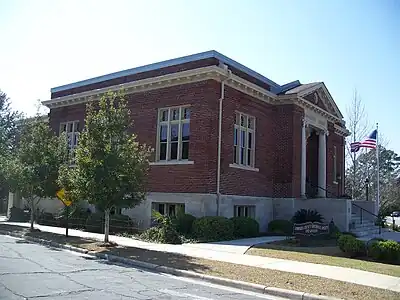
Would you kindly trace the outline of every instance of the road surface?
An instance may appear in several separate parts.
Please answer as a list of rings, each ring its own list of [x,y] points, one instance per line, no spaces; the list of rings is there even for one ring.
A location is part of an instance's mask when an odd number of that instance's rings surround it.
[[[85,299],[97,300],[136,299],[168,299],[179,300],[183,299],[192,300],[221,300],[236,299],[240,300],[261,299],[283,299],[206,283],[189,279],[185,279],[169,275],[156,273],[115,264],[110,264],[105,261],[94,259],[89,256],[68,251],[50,248],[40,245],[27,242],[21,239],[17,239],[0,234],[0,299],[15,300],[29,299],[48,300]]]

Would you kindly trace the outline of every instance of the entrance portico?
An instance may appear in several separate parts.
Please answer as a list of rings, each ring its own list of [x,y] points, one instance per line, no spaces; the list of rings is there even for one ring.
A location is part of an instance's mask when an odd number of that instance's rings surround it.
[[[307,178],[313,176],[316,171],[314,168],[307,168],[307,156],[311,158],[315,159],[314,155],[311,156],[307,154],[307,149],[313,147],[308,143],[311,143],[310,138],[314,135],[318,136],[318,145],[316,145],[318,150],[317,158],[318,158],[317,166],[318,170],[317,182],[311,181],[311,186],[317,188],[317,196],[321,198],[326,198],[327,157],[327,140],[329,133],[327,128],[328,124],[327,118],[317,113],[307,109],[305,109],[305,115],[302,121],[301,148],[301,198],[307,198]]]

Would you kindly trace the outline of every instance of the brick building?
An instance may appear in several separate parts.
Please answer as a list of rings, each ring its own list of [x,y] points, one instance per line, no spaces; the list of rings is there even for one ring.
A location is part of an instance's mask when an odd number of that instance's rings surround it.
[[[151,162],[147,200],[136,208],[123,210],[124,213],[143,221],[143,226],[148,226],[150,222],[151,208],[167,213],[173,214],[178,206],[184,206],[185,211],[194,215],[253,216],[259,221],[263,230],[271,219],[291,217],[298,208],[316,208],[324,214],[326,219],[334,218],[343,229],[347,229],[348,219],[346,201],[338,198],[344,191],[344,157],[345,137],[348,133],[342,115],[323,82],[302,84],[298,81],[280,85],[214,50],[89,79],[51,89],[51,99],[43,102],[50,110],[49,117],[50,126],[57,132],[66,130],[72,138],[71,148],[76,146],[79,132],[84,126],[86,102],[98,100],[104,92],[125,89],[135,125],[134,130],[140,142],[150,145],[155,149]]]

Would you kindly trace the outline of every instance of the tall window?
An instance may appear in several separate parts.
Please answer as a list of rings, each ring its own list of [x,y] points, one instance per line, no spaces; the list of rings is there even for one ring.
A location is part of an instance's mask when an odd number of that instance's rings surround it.
[[[68,122],[64,122],[60,124],[60,133],[66,133],[68,140],[68,149],[70,158],[72,162],[74,162],[75,156],[75,150],[78,144],[79,134],[79,129],[80,131],[79,125],[79,121],[72,121]]]
[[[335,182],[336,183],[338,179],[337,178],[337,150],[336,146],[333,146],[333,182]]]
[[[190,125],[190,107],[186,106],[174,107],[161,109],[159,110],[158,121],[157,156],[157,160],[160,161],[188,160],[189,156]]]
[[[255,118],[251,116],[237,112],[236,117],[234,128],[234,163],[240,165],[251,167],[254,167],[255,155]]]

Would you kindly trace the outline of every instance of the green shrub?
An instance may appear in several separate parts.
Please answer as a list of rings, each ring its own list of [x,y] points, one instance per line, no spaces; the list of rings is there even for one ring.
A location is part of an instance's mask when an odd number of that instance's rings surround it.
[[[193,224],[193,234],[199,239],[203,241],[217,241],[230,240],[234,238],[234,226],[233,221],[227,218],[220,216],[206,216],[195,220]]]
[[[193,215],[182,212],[183,213],[178,212],[176,216],[172,219],[172,222],[177,232],[183,235],[188,235],[192,233],[193,223],[196,219]]]
[[[104,214],[102,213],[93,213],[89,215],[86,221],[85,228],[86,231],[98,233],[104,233]]]
[[[350,235],[343,235],[343,234],[339,236],[338,241],[338,245],[340,249],[350,257],[357,257],[364,256],[366,253],[366,248],[365,243]]]
[[[54,216],[53,214],[46,212],[41,212],[39,215],[37,220],[38,224],[42,225],[51,226],[58,226],[60,225],[58,221]]]
[[[140,238],[147,241],[168,244],[182,244],[182,240],[179,234],[176,230],[174,226],[170,217],[161,215],[161,214],[153,210],[152,215],[156,219],[158,224],[154,227],[149,228],[140,235]]]
[[[316,210],[304,209],[299,209],[294,215],[291,222],[299,224],[309,222],[322,222],[324,219],[322,215],[317,211]]]
[[[30,219],[30,214],[28,211],[24,211],[24,210],[13,206],[13,207],[10,208],[10,217],[8,221],[13,222],[28,222]]]
[[[292,235],[293,231],[293,224],[291,221],[287,220],[281,220],[277,219],[270,222],[269,221],[268,228],[268,232],[273,233],[275,233],[285,235]]]
[[[157,225],[148,229],[140,235],[140,238],[147,241],[168,244],[182,244],[182,240],[181,237],[175,228],[171,218],[168,216],[164,216],[154,210],[152,212],[152,217],[157,221]]]
[[[182,244],[182,241],[180,236],[173,226],[161,226],[159,229],[159,235],[158,235],[160,244],[161,243],[170,244]]]
[[[159,230],[160,228],[156,226],[157,227],[152,227],[146,230],[140,235],[140,239],[151,242],[158,242],[159,240]]]
[[[386,240],[388,241],[374,241],[369,245],[368,250],[368,256],[369,256],[378,261],[384,262],[395,263],[400,263],[400,245],[398,242],[390,240]]]
[[[259,235],[259,224],[255,219],[247,217],[233,217],[231,219],[234,225],[234,236],[238,238],[246,238],[255,237]]]

